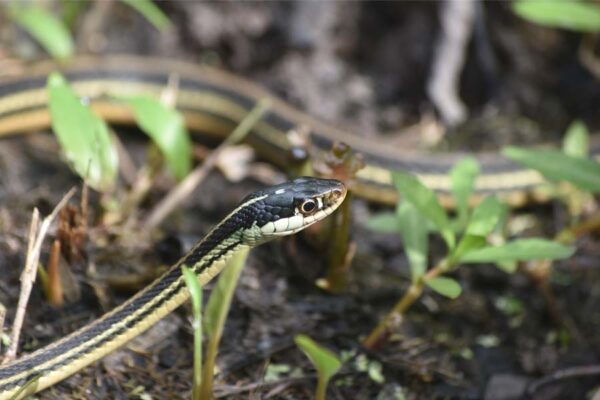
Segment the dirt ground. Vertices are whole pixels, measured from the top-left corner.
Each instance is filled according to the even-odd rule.
[[[403,294],[411,278],[399,237],[374,233],[364,228],[368,216],[382,208],[357,199],[352,205],[352,239],[357,245],[347,292],[335,296],[318,289],[313,282],[323,274],[323,262],[309,238],[299,237],[270,243],[252,252],[237,290],[219,354],[215,397],[233,399],[306,399],[314,396],[315,371],[293,342],[295,334],[304,333],[337,353],[354,354],[330,386],[328,399],[589,399],[600,386],[600,280],[598,236],[579,240],[575,257],[553,265],[551,285],[565,327],[558,326],[537,286],[522,272],[508,275],[489,265],[461,268],[453,276],[463,285],[463,295],[451,301],[429,292],[409,311],[400,329],[380,352],[364,355],[358,343]],[[95,32],[84,32],[93,10],[83,12],[74,27],[80,52],[148,54],[211,63],[263,84],[281,97],[310,114],[370,137],[418,135],[414,142],[429,141],[419,129],[446,133],[431,146],[435,150],[489,151],[510,143],[531,144],[558,140],[572,119],[582,119],[593,132],[600,127],[600,83],[577,58],[582,35],[535,26],[515,17],[507,3],[481,3],[477,5],[476,21],[460,82],[460,94],[468,110],[468,119],[451,129],[441,129],[439,114],[426,93],[440,27],[438,2],[365,3],[357,2],[160,2],[175,28],[161,34],[131,10],[116,2]],[[260,182],[248,180],[233,185],[216,172],[211,174],[181,211],[177,212],[148,243],[141,244],[116,232],[107,232],[100,223],[101,196],[92,193],[90,200],[90,238],[86,243],[84,260],[65,268],[67,304],[61,309],[50,307],[38,286],[34,289],[23,332],[21,352],[31,351],[66,335],[121,303],[174,262]],[[192,334],[188,307],[182,307],[129,345],[38,396],[42,399],[190,399],[192,372]],[[7,322],[14,316],[32,207],[47,215],[68,189],[81,184],[61,159],[58,147],[47,131],[0,141],[0,302],[8,308]],[[559,204],[530,205],[513,213],[530,224],[524,233],[551,236],[566,224],[567,216]],[[0,27],[0,37],[7,39],[2,53],[20,56],[33,51],[22,33],[9,35]],[[131,129],[116,128],[135,160],[145,157],[145,140]],[[170,189],[171,181],[164,180],[138,212],[142,215]],[[539,380],[558,371],[576,372],[572,378]],[[433,242],[432,258],[440,257],[441,243]],[[50,243],[43,247],[42,262],[48,258]]]

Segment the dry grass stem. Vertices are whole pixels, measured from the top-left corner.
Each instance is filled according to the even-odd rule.
[[[32,222],[30,228],[28,243],[28,248],[25,267],[21,275],[21,290],[14,321],[9,346],[3,361],[5,363],[15,359],[21,330],[28,302],[33,284],[35,281],[42,243],[46,235],[51,224],[59,212],[74,194],[76,189],[72,188],[61,200],[54,209],[50,215],[44,218],[40,226],[40,217],[37,208],[33,210]]]

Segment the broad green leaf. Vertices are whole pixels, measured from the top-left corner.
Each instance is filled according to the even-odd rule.
[[[117,175],[118,165],[117,151],[111,139],[108,128],[104,121],[91,112],[88,107],[83,105],[62,76],[57,73],[53,73],[48,76],[47,88],[49,95],[49,105],[52,121],[53,130],[67,159],[78,174],[93,188],[102,192],[111,190],[114,184]]]
[[[524,149],[512,147],[508,147],[503,149],[503,154],[510,159],[523,165],[536,170],[543,174],[547,179],[569,182],[583,190],[591,192],[600,192],[600,164],[592,160],[567,155],[560,151],[544,150]]]
[[[600,31],[600,7],[592,2],[557,0],[546,1],[526,0],[519,0],[512,3],[513,11],[521,17],[538,24],[550,27],[561,28],[584,32],[595,32]]]
[[[164,105],[157,100],[149,97],[135,97],[127,99],[134,111],[136,120],[141,128],[153,141],[158,147],[165,158],[168,167],[172,174],[179,180],[183,179],[187,175],[191,168],[192,161],[191,148],[191,141],[185,126],[183,118],[177,111],[169,108]]]
[[[397,209],[397,213],[398,227],[401,233],[404,243],[404,247],[409,263],[413,282],[416,282],[426,271],[428,260],[428,238],[427,221],[424,216],[420,213],[412,203],[405,201],[400,203]]]
[[[167,16],[163,13],[161,9],[156,6],[152,1],[148,0],[120,0],[127,4],[138,12],[157,29],[162,31],[170,27],[171,23]]]
[[[484,237],[493,231],[501,217],[503,212],[502,204],[494,197],[486,197],[474,210],[467,226],[466,233],[469,235],[480,236]]]
[[[433,290],[438,293],[449,298],[454,299],[458,297],[461,293],[462,289],[458,282],[453,279],[446,277],[437,277],[429,280],[425,280],[425,284]]]
[[[73,40],[68,30],[61,21],[45,10],[38,7],[26,7],[28,8],[13,7],[11,10],[11,15],[15,22],[28,32],[53,58],[60,60],[64,60],[72,56],[74,49]]]
[[[368,229],[379,232],[386,233],[395,233],[399,231],[399,222],[396,214],[391,212],[383,212],[374,215],[366,221],[366,225]]]
[[[485,247],[468,253],[461,257],[461,262],[468,263],[495,262],[493,263],[519,261],[542,260],[551,260],[568,258],[574,253],[574,249],[552,241],[536,238],[531,238],[527,239],[520,239],[509,242],[503,245],[492,247]]]
[[[327,382],[333,377],[341,367],[341,363],[338,357],[331,351],[319,345],[306,335],[297,335],[294,339],[297,346],[305,353],[317,370],[320,378]]]
[[[458,218],[461,223],[465,223],[467,219],[469,207],[469,199],[473,191],[475,180],[481,171],[476,160],[472,158],[467,158],[460,161],[454,166],[450,172],[451,184],[452,191],[456,204],[458,214]]]
[[[455,237],[450,224],[446,213],[438,201],[437,197],[434,192],[420,183],[418,179],[411,175],[400,172],[393,172],[392,175],[394,184],[397,190],[404,199],[412,203],[419,212],[434,224],[444,239],[449,249],[452,249],[455,245]]]
[[[564,153],[570,156],[581,158],[586,158],[588,154],[589,143],[588,145],[589,134],[586,126],[580,121],[574,121],[569,127],[563,141],[563,149]]]

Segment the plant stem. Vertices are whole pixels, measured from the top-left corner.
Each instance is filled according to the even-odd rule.
[[[371,332],[362,343],[367,350],[374,351],[381,347],[389,337],[392,332],[401,324],[403,315],[406,311],[422,294],[426,281],[433,279],[450,270],[452,266],[448,263],[446,259],[442,259],[435,267],[431,269],[421,278],[411,284],[406,292],[393,308],[380,322]]]
[[[315,395],[315,400],[325,400],[326,398],[326,390],[327,386],[325,380],[320,377],[319,376]]]

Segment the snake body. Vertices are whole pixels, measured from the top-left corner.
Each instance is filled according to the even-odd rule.
[[[8,364],[0,366],[0,400],[8,400],[26,384],[28,389],[19,397],[39,391],[63,379],[104,356],[144,331],[184,302],[189,297],[180,267],[186,265],[196,273],[201,284],[205,284],[220,272],[229,256],[244,247],[252,247],[278,237],[295,233],[321,220],[333,212],[345,198],[347,188],[339,181],[313,178],[300,178],[293,181],[279,185],[251,194],[232,212],[160,278],[119,307],[63,339]]]
[[[46,128],[50,123],[45,85],[47,74],[52,70],[61,69],[79,95],[88,101],[99,115],[111,122],[132,124],[133,114],[119,99],[127,96],[146,95],[158,96],[166,87],[170,78],[177,78],[176,106],[182,111],[189,129],[223,139],[260,99],[270,98],[272,105],[268,113],[254,129],[248,140],[261,155],[280,165],[290,163],[290,155],[295,145],[288,132],[299,127],[308,127],[313,151],[328,151],[334,142],[345,142],[355,151],[363,155],[366,165],[358,174],[352,188],[354,193],[377,202],[394,203],[398,197],[391,183],[390,171],[402,170],[414,173],[428,186],[436,191],[444,204],[451,205],[449,169],[459,160],[467,155],[458,153],[427,155],[407,151],[381,141],[362,137],[313,118],[276,98],[263,88],[235,75],[214,68],[182,62],[131,56],[112,56],[108,57],[81,57],[61,68],[51,63],[42,63],[23,69],[23,73],[0,77],[0,136]],[[477,154],[482,171],[475,184],[475,196],[496,193],[510,204],[517,206],[529,200],[544,180],[538,173],[518,166],[496,154]],[[600,153],[600,146],[594,146],[593,153]]]
[[[325,152],[336,142],[343,141],[365,157],[366,167],[360,170],[351,190],[359,195],[379,202],[392,203],[398,199],[391,183],[390,170],[404,170],[414,173],[427,185],[436,191],[445,204],[450,204],[450,181],[447,173],[454,163],[466,155],[460,154],[427,156],[417,153],[410,153],[348,132],[310,117],[274,97],[264,89],[237,76],[209,67],[180,62],[128,56],[112,56],[105,58],[83,57],[61,68],[51,63],[40,63],[11,76],[0,74],[0,137],[50,127],[45,78],[50,71],[61,69],[77,93],[91,105],[95,112],[110,122],[130,124],[134,121],[132,111],[123,105],[122,97],[142,95],[158,96],[173,77],[177,78],[176,104],[190,129],[219,138],[225,137],[259,100],[269,97],[272,105],[268,113],[254,129],[248,140],[261,155],[282,166],[288,164],[295,145],[288,132],[299,127],[309,127],[311,150]],[[251,247],[276,237],[294,233],[325,217],[338,207],[346,193],[345,187],[337,181],[303,178],[250,195],[230,214],[162,277],[116,309],[61,340],[8,364],[0,366],[0,400],[8,400],[25,387],[19,398],[50,386],[104,356],[139,334],[184,302],[188,296],[181,272],[181,265],[191,266],[203,285],[218,274],[231,254],[243,247]],[[523,169],[495,154],[477,155],[482,170],[475,187],[476,196],[494,192],[513,205],[521,205],[544,180],[537,173]],[[593,152],[598,154],[600,147],[594,147]]]

